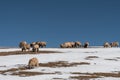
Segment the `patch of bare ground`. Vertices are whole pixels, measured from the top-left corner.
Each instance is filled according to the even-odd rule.
[[[18,71],[20,72],[15,72],[10,75],[17,75],[23,77],[34,76],[39,75],[52,74],[57,74],[55,73],[50,73],[40,72],[36,72],[24,71]]]
[[[104,60],[115,61],[119,61],[116,59],[106,59]]]
[[[86,53],[97,53],[97,51],[92,51],[94,52],[83,52]]]
[[[22,70],[26,70],[26,68],[24,67],[20,67],[22,68],[13,68],[6,70],[0,70],[0,74],[3,74],[7,72],[12,72]]]
[[[97,56],[89,56],[85,58],[87,60],[91,60],[96,58],[100,58]]]
[[[77,72],[79,73],[75,72],[70,74],[76,74],[81,76],[73,76],[69,77],[72,79],[83,80],[87,80],[97,78],[110,77],[114,77],[119,78],[120,77],[120,73],[81,73]]]
[[[61,72],[47,73],[41,72],[37,72],[23,71],[29,69],[25,66],[22,67],[17,68],[13,68],[6,70],[0,70],[0,74],[7,75],[16,75],[25,77],[28,76],[42,75],[47,74],[63,74]],[[39,63],[39,67],[53,67],[51,68],[60,67],[68,67],[80,65],[90,65],[90,63],[86,62],[82,62],[76,63],[78,62],[69,63],[66,61],[59,61],[57,62],[42,63]]]
[[[3,65],[1,66],[0,67],[5,67],[7,66]]]
[[[15,55],[28,54],[43,54],[56,53],[61,53],[63,52],[53,51],[42,51],[36,52],[28,51],[24,52],[20,51],[11,51],[9,52],[0,52],[0,56]]]
[[[51,80],[65,80],[67,79],[59,78],[54,78]]]
[[[66,61],[60,61],[56,62],[52,62],[44,63],[40,63],[39,66],[44,67],[70,67],[80,65],[90,65],[90,63],[86,62],[77,62],[69,63]]]
[[[41,72],[36,72],[24,71],[22,71],[27,69],[25,68],[10,68],[12,69],[4,70],[0,71],[0,74],[7,75],[12,75],[24,77],[31,76],[39,75],[50,74],[57,74],[57,72],[53,73],[49,73]]]
[[[115,57],[116,59],[120,59],[120,57]]]

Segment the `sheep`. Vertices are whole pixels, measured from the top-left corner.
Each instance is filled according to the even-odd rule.
[[[73,46],[71,42],[67,42],[63,44],[66,45],[66,48],[72,48]]]
[[[119,47],[119,42],[111,42],[110,45],[112,47]]]
[[[60,44],[61,49],[62,48],[72,48],[73,47],[73,43],[71,42],[66,42],[62,44]]]
[[[32,48],[33,52],[39,52],[39,45],[38,44],[34,44]]]
[[[39,67],[39,62],[37,58],[35,57],[34,57],[30,59],[28,63],[28,68],[30,68],[30,69],[35,67]]]
[[[23,41],[19,43],[19,47],[21,48],[23,52],[28,50],[29,52],[30,48],[30,44],[26,44],[28,43],[25,41]]]
[[[30,44],[25,44],[22,48],[22,52],[27,51],[28,50],[29,52],[30,48]]]
[[[68,42],[71,44],[72,48],[75,48],[75,42]]]
[[[88,48],[89,44],[89,42],[85,42],[84,44],[84,48]]]
[[[39,44],[36,42],[32,42],[30,45],[32,49],[33,52],[38,52],[40,47],[39,48]]]
[[[82,43],[78,41],[75,42],[75,47],[78,48],[78,47],[82,47]]]
[[[105,47],[103,48],[110,48],[112,46],[107,42],[105,42],[103,46]]]
[[[33,42],[29,45],[32,47],[37,43],[35,42]]]
[[[19,43],[19,47],[21,48],[28,43],[25,41],[23,41]]]
[[[67,48],[67,46],[63,44],[60,44],[60,48]]]
[[[44,48],[42,47],[46,47],[46,42],[38,42],[40,41],[36,42],[37,45],[38,43],[39,47]]]

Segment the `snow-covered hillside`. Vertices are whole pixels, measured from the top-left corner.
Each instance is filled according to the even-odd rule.
[[[63,52],[61,53],[42,54],[28,54],[16,55],[0,56],[0,80],[81,80],[86,80],[81,78],[79,77],[81,76],[92,76],[89,74],[99,73],[107,74],[105,76],[103,75],[99,75],[99,76],[94,78],[92,77],[85,79],[87,80],[120,80],[120,75],[119,77],[120,69],[120,48],[89,48],[85,49],[83,48],[69,49],[51,48],[44,48],[39,50],[44,51],[54,51]],[[61,63],[56,66],[43,66],[37,67],[33,69],[29,69],[23,70],[21,71],[32,72],[40,72],[45,74],[33,75],[29,76],[21,75],[23,76],[17,75],[11,75],[13,72],[14,71],[10,71],[2,73],[2,71],[8,70],[9,69],[23,67],[27,65],[30,58],[34,58],[33,57],[39,58],[38,59],[41,64],[46,64],[50,62],[54,63],[61,62]],[[21,49],[17,49],[11,48],[13,49],[0,49],[0,52],[2,52],[17,51]],[[21,70],[17,70],[13,73],[16,73],[20,71]],[[78,76],[79,78],[74,78]],[[113,75],[108,75],[108,74],[112,74]],[[69,65],[64,65],[67,64]],[[106,76],[107,75],[109,76]]]

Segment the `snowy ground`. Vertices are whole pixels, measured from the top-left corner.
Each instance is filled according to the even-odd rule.
[[[96,78],[82,79],[73,79],[70,77],[79,76],[83,76],[87,74],[88,73],[120,73],[120,48],[89,48],[85,49],[81,48],[73,49],[69,49],[51,48],[44,48],[39,50],[48,51],[59,51],[64,53],[60,53],[42,54],[32,54],[14,55],[4,56],[0,56],[0,71],[8,70],[8,69],[21,67],[27,65],[30,58],[34,57],[38,58],[38,59],[40,63],[44,63],[55,62],[64,61],[68,63],[78,63],[82,62],[89,63],[89,64],[78,65],[66,67],[39,67],[32,69],[22,70],[25,71],[34,72],[51,73],[56,73],[54,74],[47,74],[39,75],[29,76],[25,76],[11,75],[11,72],[7,72],[3,74],[0,74],[0,80],[120,80],[120,77],[106,76],[100,76],[100,78]],[[10,48],[8,49],[0,49],[0,52],[4,52],[15,51],[21,50],[19,49]],[[81,74],[82,73],[84,74]]]

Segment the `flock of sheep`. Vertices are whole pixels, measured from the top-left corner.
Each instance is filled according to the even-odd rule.
[[[112,43],[106,42],[104,44],[105,49],[106,48],[115,47],[119,47],[119,42],[115,41],[117,42],[110,42]]]
[[[60,47],[63,48],[77,48],[82,47],[87,48],[89,46],[89,42],[85,42],[83,46],[82,43],[78,41],[75,42],[67,42],[60,44]]]
[[[80,48],[78,47],[88,48],[89,44],[89,42],[85,42],[83,45],[81,42],[77,41],[75,42],[66,42],[62,44],[60,44],[60,47],[63,48]],[[103,44],[104,48],[117,47],[119,47],[119,42],[115,41],[116,42],[109,42],[111,43],[107,42],[106,42]]]
[[[40,41],[36,42],[31,42],[33,43],[29,44],[25,41],[23,41],[19,43],[19,47],[21,48],[23,52],[28,50],[29,51],[31,47],[33,52],[38,52],[40,47],[42,47],[40,48],[46,47],[46,42],[38,42]]]
[[[23,50],[21,51],[29,51],[31,47],[33,52],[38,52],[39,51],[39,47],[40,48],[46,47],[46,42],[40,42],[42,41],[34,42],[33,42],[29,44],[25,41],[23,41],[19,43],[19,47]],[[89,44],[89,42],[85,42],[83,45],[81,42],[77,41],[75,42],[65,42],[61,44],[60,43],[60,48],[80,48],[78,47],[88,48]],[[119,47],[119,42],[114,42],[108,43],[110,42],[106,42],[102,45],[106,48],[115,47]]]
[[[23,52],[25,51],[29,51],[31,47],[33,52],[38,52],[40,47],[42,47],[40,48],[46,47],[46,42],[42,42],[38,41],[39,42],[33,42],[29,44],[25,41],[23,41],[19,43],[19,47],[21,48]],[[89,42],[85,42],[83,46],[82,43],[78,41],[75,42],[67,42],[60,44],[60,47],[63,48],[77,48],[82,47],[87,48],[89,46]]]

